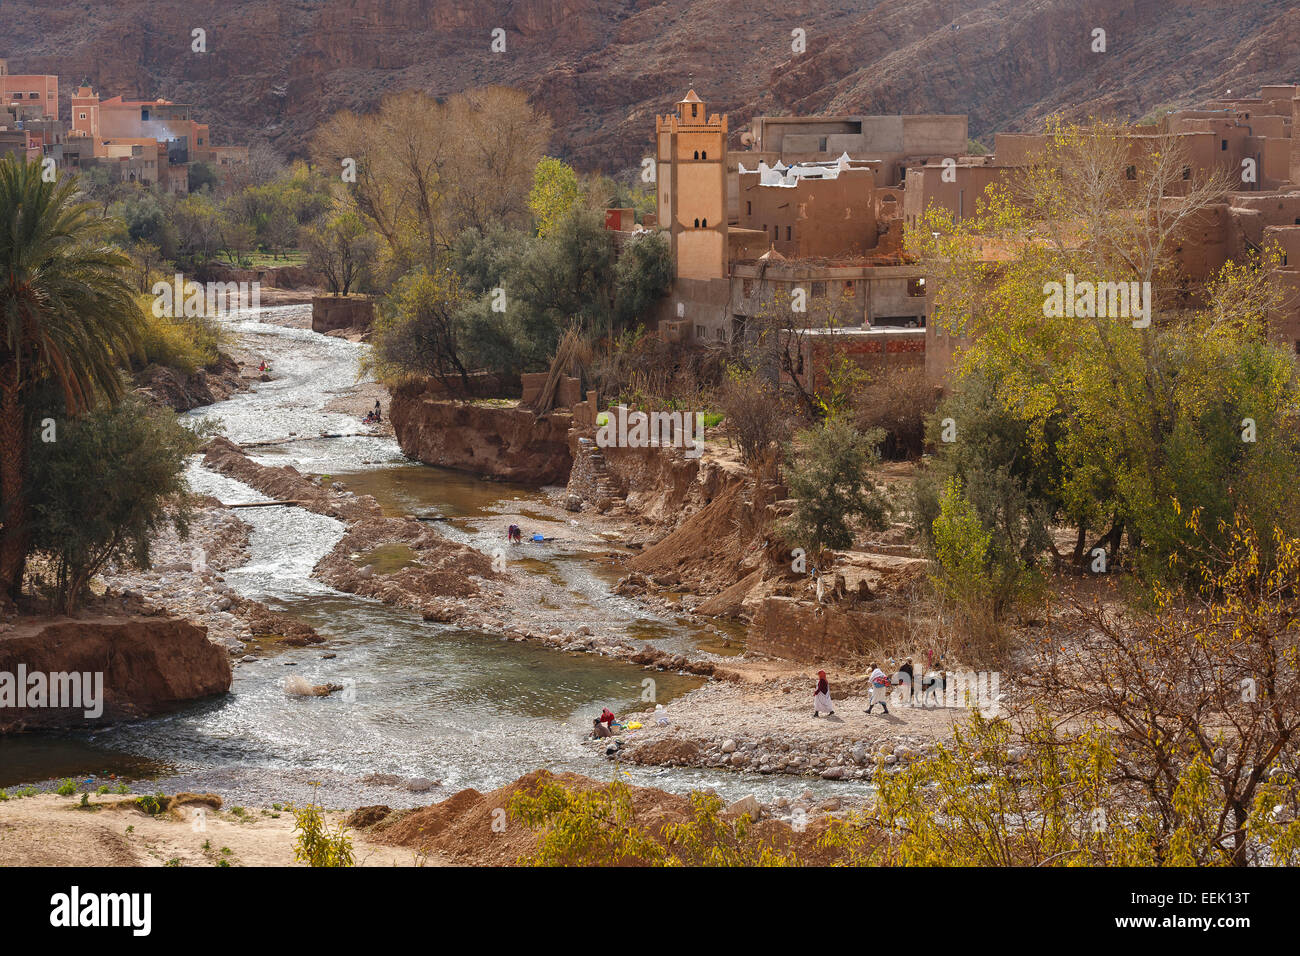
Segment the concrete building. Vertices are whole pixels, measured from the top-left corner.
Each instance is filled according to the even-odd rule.
[[[80,168],[102,162],[108,164],[121,181],[160,185],[174,193],[188,192],[189,166],[196,162],[205,162],[217,168],[248,162],[248,148],[244,146],[212,146],[208,125],[194,121],[191,106],[161,99],[127,100],[120,96],[104,100],[89,86],[77,88],[71,99],[71,134],[78,138],[76,147],[77,163]]]
[[[27,114],[39,118],[57,119],[59,113],[58,77],[53,75],[15,74],[10,72],[7,60],[0,59],[0,106],[21,106]]]
[[[844,154],[831,163],[802,163],[787,167],[782,162],[771,168],[761,161],[753,171],[742,165],[738,168],[740,204],[739,227],[771,237],[771,247],[787,258],[837,257],[847,255],[864,255],[880,246],[882,224],[896,220],[897,190],[875,190],[875,164],[857,163]]]

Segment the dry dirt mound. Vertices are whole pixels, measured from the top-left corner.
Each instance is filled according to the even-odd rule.
[[[631,560],[627,565],[631,571],[653,576],[658,585],[671,585],[680,580],[690,580],[693,593],[706,594],[721,591],[734,585],[752,570],[752,564],[763,557],[756,544],[756,534],[762,530],[756,524],[754,507],[746,498],[747,486],[741,482],[733,482],[722,489],[710,503],[684,520],[675,530]]]
[[[432,620],[454,620],[465,611],[461,600],[478,594],[479,587],[474,578],[494,577],[490,559],[475,549],[453,542],[409,519],[374,517],[356,522],[333,549],[315,567],[313,575],[337,589],[413,608]]]
[[[354,496],[323,487],[291,466],[271,467],[252,461],[238,445],[218,436],[205,447],[204,466],[226,476],[234,478],[277,500],[295,501],[308,510],[349,522],[382,515],[382,508],[372,496]]]
[[[367,841],[406,847],[461,865],[512,865],[537,848],[537,835],[519,822],[509,818],[507,807],[514,793],[533,789],[546,777],[573,789],[587,790],[605,787],[606,783],[573,773],[552,774],[538,769],[501,788],[485,794],[472,789],[462,790],[441,803],[412,811],[365,833]],[[659,836],[668,824],[686,822],[691,816],[689,797],[648,788],[629,786],[636,824]],[[758,840],[769,840],[782,848],[793,848],[803,863],[829,863],[828,854],[815,845],[825,826],[822,820],[811,820],[801,834],[778,820],[760,820],[751,831]],[[729,810],[724,816],[735,816]]]

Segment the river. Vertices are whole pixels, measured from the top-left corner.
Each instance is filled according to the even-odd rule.
[[[252,528],[248,561],[224,577],[241,594],[300,617],[329,639],[325,646],[291,649],[261,661],[237,665],[231,693],[171,714],[91,732],[29,735],[0,741],[0,786],[57,777],[118,774],[140,789],[215,791],[230,805],[264,806],[307,799],[316,781],[325,805],[343,807],[382,802],[394,806],[423,805],[463,788],[492,789],[540,766],[678,791],[710,787],[725,797],[794,795],[810,784],[802,779],[677,768],[617,766],[582,738],[602,706],[623,714],[642,709],[643,667],[590,654],[569,653],[423,620],[409,611],[332,589],[310,577],[312,567],[344,534],[341,522],[297,508],[261,508],[239,513]],[[337,477],[358,493],[373,494],[391,514],[436,512],[452,520],[437,524],[449,537],[490,550],[483,533],[461,519],[489,514],[499,506],[522,509],[541,492],[411,463],[391,438],[359,437],[325,440],[308,436],[358,431],[356,419],[324,410],[330,400],[356,383],[363,346],[276,323],[310,306],[286,306],[226,319],[230,333],[273,365],[274,380],[185,417],[218,419],[228,437],[240,444],[300,436],[291,442],[254,450],[259,461]],[[618,620],[629,640],[668,649],[690,647],[730,654],[714,634],[680,618],[660,616],[609,590],[615,575],[587,556],[552,548],[532,568],[577,593],[591,613]],[[192,489],[230,501],[266,500],[252,488],[203,468],[196,459],[188,468]],[[323,699],[286,696],[282,682],[287,674],[345,685],[346,691]],[[655,672],[657,699],[665,703],[701,684],[697,677]],[[441,780],[441,787],[422,793],[375,779],[375,775]],[[815,790],[858,791],[863,786],[816,781]]]

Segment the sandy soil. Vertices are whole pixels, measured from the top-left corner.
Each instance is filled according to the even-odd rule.
[[[226,810],[207,810],[200,818],[190,808],[154,817],[135,806],[134,797],[110,795],[89,797],[96,810],[79,807],[80,796],[37,795],[0,801],[0,866],[163,866],[175,859],[182,866],[217,866],[222,859],[231,866],[294,866],[294,819],[289,812],[249,809],[241,816]],[[442,859],[402,847],[376,844],[362,833],[351,832],[358,866],[409,866],[441,863]],[[327,813],[331,827],[343,819],[343,813]]]

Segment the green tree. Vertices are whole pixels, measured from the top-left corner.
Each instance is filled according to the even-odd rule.
[[[602,213],[597,210],[576,207],[563,217],[548,235],[532,243],[508,278],[506,285],[510,309],[519,308],[518,320],[527,345],[526,361],[533,367],[545,367],[550,360],[562,331],[575,319],[589,335],[609,332],[612,324],[612,304],[615,252],[612,238],[604,226]]]
[[[118,371],[137,346],[142,317],[130,284],[131,261],[124,253],[105,244],[103,237],[110,225],[95,215],[94,204],[80,202],[76,178],[64,175],[55,182],[43,182],[40,164],[27,164],[10,157],[0,160],[0,386],[0,588],[0,594],[18,598],[30,542],[27,471],[32,432],[26,404],[33,386],[50,376],[62,390],[67,408],[74,414],[92,406],[100,395],[116,401],[124,391]]]
[[[129,397],[115,405],[104,404],[77,417],[56,422],[55,441],[35,443],[31,463],[32,487],[40,490],[33,498],[32,543],[34,550],[51,555],[55,578],[52,583],[54,602],[62,611],[74,611],[90,579],[109,559],[143,568],[149,567],[151,537],[171,522],[183,534],[187,532],[189,513],[184,467],[187,457],[198,450],[201,435],[180,425],[172,413],[148,407],[139,398]]]
[[[646,319],[650,310],[670,290],[674,277],[674,269],[665,232],[641,233],[625,245],[618,258],[614,272],[614,320],[617,331],[629,328]]]
[[[883,438],[883,432],[859,433],[845,420],[833,418],[799,433],[788,451],[784,477],[796,504],[793,514],[778,527],[781,537],[789,546],[802,548],[815,560],[824,563],[823,554],[827,549],[845,549],[852,546],[856,522],[878,529],[884,528],[887,510],[868,473],[868,465],[876,459],[875,448]]]
[[[380,303],[380,313],[372,338],[372,350],[366,363],[382,381],[395,384],[411,378],[434,377],[453,393],[467,394],[469,389],[468,369],[462,357],[462,328],[460,310],[464,302],[457,275],[446,268],[432,273],[420,269],[403,277]]]
[[[536,221],[538,235],[545,237],[550,234],[574,206],[579,197],[579,187],[576,172],[561,160],[551,157],[543,157],[534,169],[533,183],[528,199],[528,206]]]
[[[301,243],[309,265],[324,275],[332,294],[348,295],[354,286],[363,280],[375,259],[378,249],[377,242],[359,215],[351,212],[344,212],[336,215],[323,217],[301,231]]]

